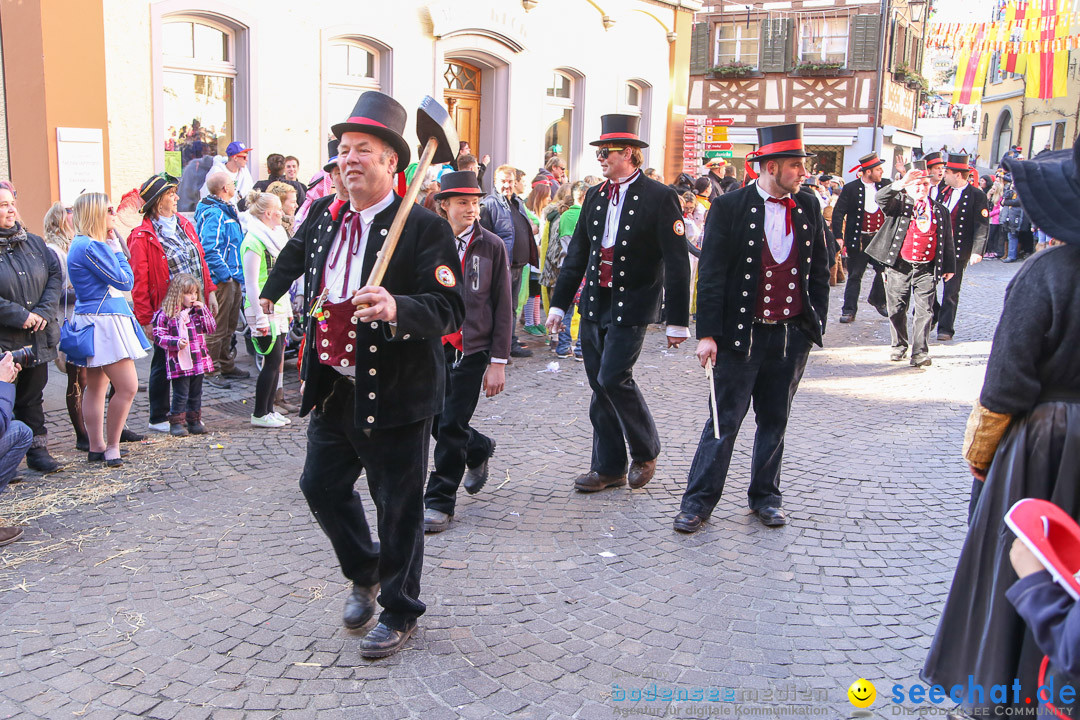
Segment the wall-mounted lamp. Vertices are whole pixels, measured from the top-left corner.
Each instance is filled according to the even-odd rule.
[[[616,21],[608,15],[604,15],[602,18],[602,23],[605,31],[609,30],[615,25]]]
[[[912,21],[916,23],[921,22],[926,9],[927,4],[926,0],[910,0],[908,4],[911,14]]]
[[[666,34],[667,41],[670,43],[674,43],[678,37],[678,33],[671,31]]]
[[[538,4],[539,0],[522,0],[522,6],[526,12],[530,11],[535,8]]]

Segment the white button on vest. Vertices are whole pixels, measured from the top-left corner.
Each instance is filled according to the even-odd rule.
[[[367,422],[370,424],[374,422],[374,417],[372,416],[368,416],[367,418]]]
[[[368,395],[369,399],[370,399],[374,400],[376,397],[376,393],[372,392],[371,391]]]
[[[370,370],[369,368],[369,374],[370,376],[374,376],[378,373],[377,372],[375,368],[371,368]]]

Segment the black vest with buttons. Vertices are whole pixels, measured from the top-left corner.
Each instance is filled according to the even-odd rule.
[[[713,203],[706,221],[698,270],[697,309],[697,338],[712,337],[720,347],[740,353],[748,353],[762,269],[762,246],[766,242],[764,222],[765,201],[752,184],[717,198]],[[796,206],[792,211],[793,246],[791,252],[796,255],[804,309],[792,322],[814,343],[821,345],[827,315],[829,295],[829,260],[824,231],[825,224],[818,199],[812,193],[800,192],[794,195]]]
[[[611,322],[620,325],[644,325],[658,321],[662,298],[666,303],[666,320],[669,325],[687,327],[689,323],[690,277],[688,254],[681,208],[676,191],[639,173],[638,179],[621,187],[619,192],[624,193],[613,253],[611,294]],[[551,306],[567,310],[584,277],[585,283],[580,302],[581,318],[588,320],[599,320],[599,304],[601,251],[609,203],[607,182],[587,190],[579,218],[552,296]]]
[[[461,293],[461,266],[449,224],[418,205],[412,207],[382,284],[396,299],[398,319],[395,328],[384,322],[356,323],[355,390],[355,421],[357,428],[370,429],[397,427],[432,417],[442,411],[445,373],[441,337],[458,329],[464,320],[464,303]],[[283,249],[259,296],[277,301],[302,274],[305,280],[305,308],[310,308],[322,283],[327,258],[344,216],[343,210],[334,217],[330,209],[334,196],[317,199],[303,224]],[[319,363],[316,345],[309,340],[305,345],[301,376],[306,381],[301,404],[301,417],[329,396],[341,376],[335,369]],[[373,219],[366,246],[362,277],[366,280],[402,200],[398,196]],[[315,338],[315,318],[307,318],[307,338]]]
[[[895,268],[898,263],[907,232],[914,213],[914,203],[908,195],[899,188],[899,183],[881,189],[876,197],[886,216],[885,222],[866,249],[866,254],[886,266]],[[954,273],[957,261],[954,245],[949,212],[941,203],[930,200],[931,206],[937,233],[937,248],[934,261],[935,276]]]
[[[952,228],[957,258],[961,265],[966,265],[973,253],[981,255],[984,253],[989,229],[989,204],[985,192],[968,184],[961,191],[961,196],[954,208]]]

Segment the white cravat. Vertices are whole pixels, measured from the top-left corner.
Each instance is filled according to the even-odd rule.
[[[790,254],[794,242],[793,232],[786,232],[787,218],[788,209],[782,204],[768,201],[771,195],[763,189],[760,183],[755,183],[756,190],[765,201],[765,213],[764,224],[765,236],[770,252],[777,263],[784,263]],[[796,219],[792,216],[792,228]],[[790,197],[789,193],[780,198]]]
[[[606,218],[604,235],[602,241],[602,248],[608,248],[613,247],[616,241],[621,210],[631,183],[635,181],[640,175],[640,171],[636,171],[630,176],[612,181],[608,184],[619,184],[619,197],[613,202],[610,198],[611,190],[609,186],[609,205]]]
[[[879,211],[879,206],[876,200],[876,194],[878,191],[875,183],[869,183],[863,180],[864,190],[864,211],[869,214],[873,214]]]
[[[358,251],[351,257],[341,259],[334,268],[329,267],[333,258],[337,257],[340,251],[343,255],[348,249],[348,239],[345,232],[346,225],[344,221],[340,224],[337,234],[328,251],[327,260],[324,276],[324,284],[329,290],[327,301],[334,303],[351,298],[353,292],[361,287],[367,282],[363,274],[363,267],[370,228],[375,217],[393,202],[394,194],[392,189],[382,201],[364,210],[358,212],[362,227]],[[349,287],[344,287],[345,271],[349,267]],[[350,211],[355,212],[350,205]],[[340,247],[344,243],[346,247]]]

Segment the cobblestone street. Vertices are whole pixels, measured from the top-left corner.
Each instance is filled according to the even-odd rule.
[[[960,455],[965,419],[978,392],[1006,284],[1017,267],[990,260],[968,270],[954,342],[931,344],[932,367],[920,371],[888,360],[888,322],[864,303],[854,325],[838,325],[840,287],[832,293],[825,349],[812,352],[788,428],[782,487],[792,524],[774,531],[763,527],[745,507],[754,424],[750,416],[737,444],[724,498],[703,530],[688,537],[671,528],[708,407],[707,384],[689,342],[680,350],[663,350],[663,333],[651,330],[636,370],[664,442],[656,478],[643,490],[577,494],[570,479],[589,468],[589,394],[582,363],[559,361],[559,372],[544,371],[553,356],[543,350],[509,368],[505,394],[479,403],[475,423],[499,442],[488,486],[477,496],[461,494],[450,530],[427,538],[422,597],[429,607],[406,651],[380,662],[359,658],[360,637],[340,624],[347,585],[297,486],[304,453],[306,419],[278,431],[248,425],[255,380],[238,381],[230,391],[208,388],[203,417],[213,435],[178,439],[157,435],[132,448],[122,471],[91,470],[75,450],[60,388],[51,387],[51,448],[69,462],[67,472],[43,478],[32,472],[0,498],[0,514],[27,526],[24,540],[0,550],[0,717],[96,720],[102,718],[604,718],[645,712],[737,714],[738,710],[801,704],[830,719],[849,717],[848,685],[863,676],[878,686],[874,717],[893,717],[889,687],[917,681],[965,531],[971,478]],[[735,688],[737,702],[630,702],[632,692],[654,685],[659,689]],[[146,393],[138,394],[131,428],[146,428]],[[799,697],[765,700],[766,689]]]

